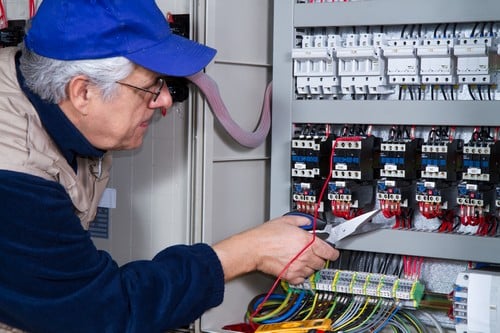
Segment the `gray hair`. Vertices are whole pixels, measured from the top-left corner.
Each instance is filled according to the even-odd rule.
[[[104,100],[111,100],[116,93],[117,87],[116,81],[120,81],[131,74],[135,65],[127,59],[123,57],[117,57],[98,59],[66,61],[43,57],[29,50],[22,46],[22,54],[20,60],[20,70],[25,79],[25,83],[28,88],[45,100],[52,103],[58,103],[67,98],[66,88],[71,79],[78,75],[84,75],[88,77],[89,81],[100,89]]]

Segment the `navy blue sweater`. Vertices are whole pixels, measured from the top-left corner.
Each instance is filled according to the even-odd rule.
[[[172,246],[160,252],[152,260],[134,261],[119,268],[108,253],[96,249],[87,231],[83,229],[78,218],[74,213],[71,200],[60,184],[30,175],[0,169],[0,322],[32,332],[157,332],[189,324],[206,310],[221,303],[224,291],[223,271],[215,252],[206,244]],[[74,156],[99,156],[104,153],[94,148],[69,121],[56,105],[44,103],[36,96],[25,91],[37,110],[44,126],[60,148],[70,164],[74,165]]]

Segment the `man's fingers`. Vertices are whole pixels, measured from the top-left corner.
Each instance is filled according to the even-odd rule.
[[[339,258],[339,251],[332,246],[326,242],[320,239],[316,239],[314,243],[313,243],[311,247],[313,251],[314,254],[326,260],[331,260],[333,261]]]
[[[298,227],[307,225],[311,223],[311,222],[307,217],[294,215],[288,215],[281,218],[284,222],[291,225],[298,226]]]

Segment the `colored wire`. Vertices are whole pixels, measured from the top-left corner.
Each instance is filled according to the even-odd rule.
[[[387,301],[383,301],[382,304],[381,311],[377,311],[373,317],[367,324],[368,325],[364,327],[362,332],[373,332],[374,328],[381,322],[383,321],[385,317],[389,315],[391,311],[396,307],[392,306],[389,306],[389,302],[388,304]]]
[[[4,5],[2,0],[0,0],[0,29],[4,29],[8,27],[8,23],[7,19]]]
[[[351,303],[346,311],[334,322],[332,326],[334,330],[340,330],[340,328],[345,326],[351,322],[353,317],[357,314],[361,306],[361,304],[358,297],[353,297],[351,301]]]
[[[252,322],[252,320],[259,312],[269,296],[273,293],[281,279],[281,278],[295,260],[299,257],[315,242],[316,238],[316,227],[320,204],[327,188],[332,175],[333,169],[333,160],[335,153],[335,149],[337,142],[342,141],[358,141],[362,138],[358,136],[354,136],[352,137],[342,137],[335,140],[332,146],[330,157],[329,173],[322,187],[317,204],[315,204],[314,215],[313,220],[312,239],[302,250],[297,253],[283,269],[279,274],[276,279],[274,283],[261,304],[250,316],[249,320]]]
[[[326,318],[331,318],[332,315],[334,310],[335,310],[337,303],[338,299],[339,298],[335,297],[329,310],[325,317]]]
[[[36,9],[35,2],[35,0],[30,0],[29,3],[29,15],[30,19],[34,17]]]
[[[382,302],[382,298],[379,298],[377,302],[373,308],[371,312],[361,323],[356,326],[352,328],[344,330],[347,332],[353,332],[357,330],[360,330],[365,331],[365,329],[363,326],[374,317],[374,315],[378,310]]]
[[[313,299],[313,301],[310,309],[308,313],[302,320],[306,320],[309,319],[314,312],[315,309],[317,305],[317,301],[319,296],[319,293],[316,293]]]
[[[407,311],[401,311],[400,314],[401,315],[405,317],[415,328],[417,331],[417,333],[424,333],[425,328],[423,326],[419,320]]]
[[[394,316],[393,321],[394,322],[395,322],[402,326],[401,327],[402,331],[407,332],[411,332],[411,328],[408,326],[408,322],[404,319],[406,318],[401,317],[400,313]]]
[[[263,321],[264,324],[275,323],[281,322],[286,320],[294,314],[299,308],[302,304],[302,302],[305,296],[305,292],[301,292],[303,293],[300,293],[297,299],[294,303],[292,307],[285,313],[280,316],[276,317],[276,318]]]
[[[343,329],[345,327],[354,323],[357,319],[363,315],[370,302],[370,301],[369,297],[365,302],[363,307],[352,319],[340,326],[336,327],[334,327],[334,329],[339,330]],[[358,308],[359,310],[359,307]]]
[[[382,325],[377,328],[373,333],[379,333],[387,324],[394,316],[398,311],[401,307],[399,303],[395,308],[394,310],[389,316],[382,324]]]
[[[262,322],[277,315],[278,314],[285,308],[290,301],[290,299],[292,295],[292,291],[289,291],[286,296],[284,300],[283,299],[282,304],[272,311],[271,312],[259,317],[253,317],[252,320],[256,322]],[[262,301],[263,302],[259,304],[259,307],[267,303],[269,298],[267,299],[264,298]]]

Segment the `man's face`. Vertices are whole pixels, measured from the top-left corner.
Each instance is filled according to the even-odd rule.
[[[88,103],[85,107],[86,115],[79,118],[75,124],[94,147],[104,150],[117,150],[132,149],[140,147],[155,110],[162,108],[169,108],[172,104],[172,99],[167,87],[159,83],[156,74],[138,66],[127,78],[120,81],[117,93],[109,100],[103,100],[97,87],[89,85],[88,90],[92,98],[88,98]]]

